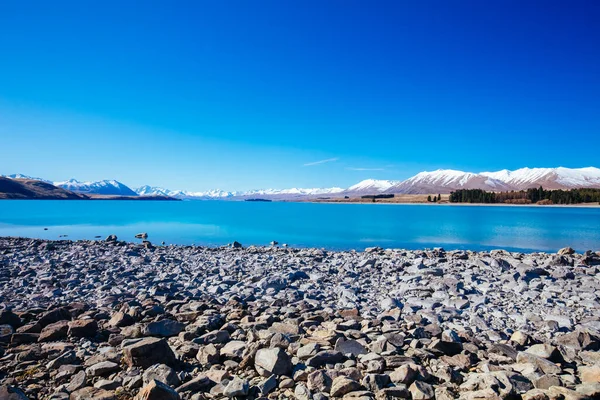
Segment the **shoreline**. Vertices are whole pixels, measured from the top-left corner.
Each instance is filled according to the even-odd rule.
[[[404,205],[427,206],[465,206],[488,207],[525,207],[548,208],[600,208],[600,204],[592,203],[570,204],[555,204],[551,205],[529,204],[488,203],[450,203],[446,202],[438,203],[416,202],[364,202],[358,201],[354,202],[348,201],[310,201],[312,200],[302,201],[284,200],[280,202],[304,203],[317,204],[336,204],[369,205]]]
[[[54,241],[18,238],[0,238],[0,325],[0,390],[18,391],[23,399],[65,399],[100,398],[108,400],[129,398],[148,399],[151,394],[174,400],[241,398],[252,399],[267,398],[383,400],[393,398],[464,399],[487,398],[598,398],[600,390],[592,381],[600,343],[600,253],[577,254],[565,248],[559,254],[422,250],[328,251],[310,248],[157,246],[121,241],[112,235],[101,241]]]

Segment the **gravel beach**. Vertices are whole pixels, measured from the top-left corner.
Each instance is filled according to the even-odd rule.
[[[556,254],[427,250],[416,251],[370,248],[362,252],[232,245],[227,247],[164,246],[121,241],[113,235],[101,241],[52,241],[0,237],[0,399],[136,399],[143,400],[256,398],[309,400],[432,399],[600,399],[600,252],[578,254],[567,248]]]

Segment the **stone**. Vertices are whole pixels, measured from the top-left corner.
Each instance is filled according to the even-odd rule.
[[[208,345],[200,347],[196,356],[196,358],[200,363],[204,365],[211,364],[215,364],[219,362],[220,358],[220,351],[216,347],[216,346],[212,344],[208,344]]]
[[[90,338],[96,336],[98,329],[98,325],[96,321],[92,319],[82,319],[68,322],[68,335],[74,337],[79,337]]]
[[[67,337],[68,329],[68,321],[60,321],[58,322],[49,324],[44,327],[41,332],[38,339],[39,342],[56,341]]]
[[[545,343],[541,344],[536,344],[529,347],[526,352],[548,360],[552,360],[559,361],[560,357],[560,353],[555,347]]]
[[[165,340],[151,337],[140,340],[123,348],[123,352],[124,362],[130,367],[138,366],[137,367],[147,368],[155,364],[162,363],[173,367],[177,361],[175,355]]]
[[[386,400],[407,399],[411,399],[411,394],[406,386],[402,385],[397,386],[385,388],[376,393],[376,400]]]
[[[189,381],[179,386],[176,390],[177,392],[182,393],[190,391],[195,392],[204,392],[210,390],[211,387],[214,386],[214,382],[210,380],[207,376],[201,375],[196,377]]]
[[[414,364],[404,364],[399,367],[391,373],[389,375],[390,380],[395,383],[406,384],[404,385],[409,385],[417,379],[419,372]]]
[[[234,341],[227,342],[227,344],[221,348],[220,352],[224,357],[236,359],[241,359],[242,356],[246,347],[246,343],[242,341]]]
[[[561,249],[556,253],[560,256],[571,255],[575,254],[575,250],[570,247],[566,247]]]
[[[350,392],[352,392],[360,389],[361,387],[360,383],[357,382],[344,376],[337,376],[333,381],[331,388],[330,393],[332,397],[341,397]]]
[[[343,354],[350,354],[355,356],[367,353],[367,350],[362,344],[355,340],[345,340],[343,337],[337,340],[335,346],[335,350]]]
[[[28,400],[29,398],[19,389],[15,387],[9,386],[0,386],[0,399],[3,400]]]
[[[591,366],[583,366],[579,367],[579,372],[580,378],[583,383],[600,383],[600,365],[595,365]]]
[[[435,399],[435,392],[433,388],[430,384],[420,381],[415,381],[410,385],[409,390],[411,394],[413,400],[431,400]]]
[[[69,400],[115,400],[115,396],[113,392],[105,390],[92,387],[85,387],[70,394]]]
[[[61,307],[53,310],[48,311],[42,314],[42,315],[38,321],[38,324],[43,328],[51,324],[61,321],[66,321],[71,320],[71,314],[68,309],[64,308],[65,307]]]
[[[306,364],[312,367],[319,368],[328,364],[335,364],[341,362],[345,360],[345,356],[341,352],[337,351],[325,350],[327,351],[321,351],[314,356],[309,359]]]
[[[236,376],[228,383],[223,392],[223,395],[230,398],[239,397],[243,397],[247,396],[249,389],[249,384],[247,380],[240,379]]]
[[[280,348],[272,348],[268,349],[260,349],[256,352],[255,359],[255,366],[260,375],[267,376],[272,374],[278,376],[291,374],[292,366],[291,360],[287,353]]]
[[[119,365],[113,362],[109,361],[104,361],[99,363],[98,363],[91,366],[86,369],[85,374],[90,377],[105,376],[114,372],[118,371],[121,367]]]
[[[132,325],[135,321],[132,316],[123,312],[116,312],[109,321],[108,324],[113,327],[124,327]]]
[[[185,326],[184,324],[178,321],[167,319],[163,319],[163,320],[152,322],[144,326],[141,333],[145,336],[149,336],[168,337],[177,335],[182,331]]]
[[[307,385],[305,385],[301,383],[296,386],[294,392],[294,396],[296,400],[312,400],[313,398],[310,392],[306,386]]]
[[[181,383],[180,379],[175,370],[168,366],[164,364],[155,364],[145,370],[143,374],[143,382],[145,385],[149,384],[152,380],[156,380],[169,386],[178,387]]]
[[[78,373],[74,374],[71,378],[69,383],[66,387],[67,391],[69,392],[73,392],[85,387],[87,382],[87,377],[85,372],[83,371],[79,371]]]
[[[0,325],[5,325],[3,324],[9,325],[14,329],[16,330],[18,328],[22,325],[21,318],[13,312],[8,310],[3,310],[1,311],[0,312]]]
[[[135,400],[179,400],[180,398],[179,394],[172,388],[165,384],[156,380],[152,380],[140,390]]]
[[[546,374],[559,374],[561,371],[561,367],[541,357],[531,354],[524,352],[519,352],[517,356],[517,363],[530,363],[534,365],[541,371]]]

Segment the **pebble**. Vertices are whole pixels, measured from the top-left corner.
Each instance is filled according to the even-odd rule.
[[[103,399],[174,400],[295,398],[300,400],[467,399],[592,399],[600,396],[600,253],[579,254],[566,247],[560,254],[418,250],[369,248],[366,252],[245,246],[235,242],[228,247],[160,246],[121,242],[112,234],[103,241],[54,241],[0,237],[0,399]]]

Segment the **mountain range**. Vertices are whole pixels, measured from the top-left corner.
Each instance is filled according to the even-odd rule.
[[[60,182],[52,182],[19,174],[7,175],[6,178],[39,180],[76,193],[131,196],[167,196],[184,199],[246,199],[251,198],[288,199],[325,196],[329,197],[354,196],[369,194],[444,194],[461,189],[480,189],[488,191],[499,191],[522,190],[542,186],[547,189],[600,188],[600,169],[592,167],[574,169],[560,167],[556,168],[523,168],[512,171],[506,170],[476,173],[453,170],[439,170],[428,172],[422,172],[404,181],[367,179],[345,189],[340,187],[324,188],[304,188],[252,190],[243,192],[235,191],[225,191],[217,189],[204,192],[194,192],[182,190],[172,190],[146,185],[133,189],[116,180],[106,180],[91,182],[81,182],[74,179]]]

